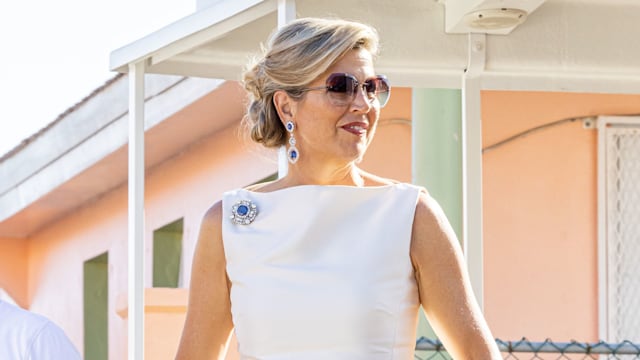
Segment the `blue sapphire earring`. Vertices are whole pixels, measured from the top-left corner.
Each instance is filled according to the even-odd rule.
[[[299,157],[299,152],[295,145],[296,145],[296,140],[293,133],[295,129],[295,125],[292,121],[288,121],[285,125],[286,129],[289,134],[289,148],[287,151],[287,155],[288,161],[292,164],[296,163]]]

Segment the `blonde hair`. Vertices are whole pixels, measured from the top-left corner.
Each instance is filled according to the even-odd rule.
[[[250,99],[246,119],[250,128],[251,139],[268,147],[276,147],[286,144],[286,131],[278,115],[273,102],[273,96],[276,91],[283,90],[294,98],[301,98],[304,93],[303,89],[339,60],[349,51],[353,49],[364,48],[375,56],[378,50],[378,35],[374,28],[360,23],[336,19],[302,18],[288,24],[274,33],[271,37],[261,56],[250,65],[243,75],[244,86],[249,91]]]

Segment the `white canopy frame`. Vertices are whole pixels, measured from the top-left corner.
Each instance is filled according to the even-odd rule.
[[[144,154],[144,81],[145,65],[143,61],[129,64],[129,139],[128,156],[129,160],[128,191],[128,322],[128,359],[144,359],[144,208],[144,183],[145,177]]]

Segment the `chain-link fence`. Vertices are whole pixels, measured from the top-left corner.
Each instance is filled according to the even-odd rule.
[[[542,342],[535,342],[524,338],[518,341],[505,341],[498,339],[496,341],[505,359],[531,360],[536,359],[544,360],[551,359],[568,359],[572,360],[587,359],[618,359],[623,360],[640,359],[640,344],[628,341],[624,341],[619,343],[609,343],[601,341],[596,343],[584,343],[575,341],[567,342],[555,342],[549,339]],[[440,341],[422,337],[416,341],[416,347],[415,360],[442,359],[452,359],[449,355]]]

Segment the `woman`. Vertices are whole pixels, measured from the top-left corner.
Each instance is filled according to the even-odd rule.
[[[421,304],[436,332],[455,359],[496,359],[501,357],[473,295],[456,237],[438,204],[421,188],[372,175],[357,168],[376,131],[380,108],[385,105],[391,91],[386,78],[374,72],[373,59],[377,51],[378,38],[375,30],[362,24],[338,20],[299,19],[279,30],[272,38],[263,55],[244,75],[245,85],[253,98],[248,110],[252,139],[268,147],[288,146],[289,174],[274,182],[229,192],[205,214],[193,263],[188,312],[177,359],[221,359],[234,326],[242,359],[413,359],[417,316]]]

